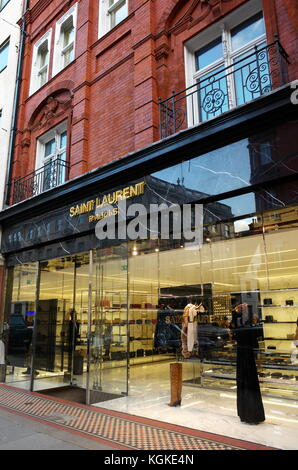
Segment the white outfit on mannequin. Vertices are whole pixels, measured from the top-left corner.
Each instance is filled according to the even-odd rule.
[[[192,304],[189,306],[188,313],[189,311],[188,318],[187,340],[187,348],[189,352],[193,352],[194,346],[197,342],[197,321],[196,323],[197,311],[195,305]]]

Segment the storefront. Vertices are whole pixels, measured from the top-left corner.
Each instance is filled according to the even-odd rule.
[[[183,382],[185,386],[236,392],[236,347],[232,332],[237,306],[245,306],[247,320],[259,326],[258,343],[258,376],[263,396],[274,396],[284,400],[298,400],[298,362],[295,342],[298,314],[298,212],[297,179],[298,167],[297,120],[294,119],[245,136],[192,158],[185,158],[181,161],[140,177],[125,180],[120,184],[87,193],[76,192],[57,208],[33,213],[31,217],[4,226],[3,249],[7,263],[4,330],[7,340],[7,360],[6,383],[23,388],[55,394],[60,387],[82,401],[93,403],[128,395],[133,396],[167,392],[169,385],[169,364],[176,360],[183,361]],[[148,207],[152,204],[202,204],[204,212],[202,244],[190,250],[183,238],[177,239],[172,236],[167,240],[146,231],[147,236],[140,240],[119,239],[99,240],[95,235],[96,207],[110,204],[117,215],[119,201],[125,199],[128,205],[135,203]],[[197,327],[199,342],[195,344],[187,357],[181,353],[181,334],[183,310],[191,302],[198,306]],[[203,340],[206,324],[212,331],[212,340]]]

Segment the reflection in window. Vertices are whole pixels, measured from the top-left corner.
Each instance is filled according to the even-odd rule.
[[[0,11],[8,4],[10,0],[0,0]]]
[[[9,326],[7,341],[7,367],[6,372],[7,376],[6,383],[12,382],[14,386],[29,390],[30,384],[30,368],[32,356],[32,349],[33,329],[35,318],[35,301],[37,280],[38,266],[37,262],[30,264],[24,264],[9,269],[7,278],[5,312],[5,320]]]
[[[166,183],[163,195],[167,200],[176,201],[179,193],[191,201],[204,199],[211,195],[224,193],[238,189],[248,187],[252,184],[259,183],[298,173],[298,145],[296,137],[297,129],[297,121],[274,128],[270,136],[266,133],[253,136],[184,162],[155,173],[151,176]],[[283,194],[275,194],[274,190],[264,188],[258,195],[258,205],[257,210],[265,210],[273,204],[279,208],[283,203]],[[147,186],[150,190],[150,181]],[[249,210],[249,214],[255,210]],[[168,186],[172,185],[173,190]]]
[[[196,52],[197,69],[200,70],[210,65],[219,60],[223,59],[223,49],[221,37],[215,41]]]
[[[0,47],[0,72],[1,72],[7,67],[8,61],[9,43],[10,45],[9,39],[3,43]]]
[[[232,49],[234,51],[241,48],[250,42],[254,41],[260,37],[265,35],[266,31],[265,30],[265,25],[262,13],[259,14],[241,24],[235,28],[231,29]]]

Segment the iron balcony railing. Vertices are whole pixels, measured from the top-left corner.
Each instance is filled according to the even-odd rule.
[[[47,190],[58,186],[64,183],[68,177],[69,165],[63,160],[57,158],[49,161],[42,167],[25,176],[12,181],[10,191],[11,200],[12,204],[15,204],[31,197],[42,193]]]
[[[277,38],[275,42],[269,45],[254,47],[253,51],[235,60],[233,64],[227,67],[217,67],[216,71],[205,75],[197,79],[196,83],[186,89],[176,93],[174,90],[171,97],[164,100],[159,99],[160,138],[164,138],[181,130],[212,118],[270,92],[288,83],[288,68],[289,60],[288,55]]]

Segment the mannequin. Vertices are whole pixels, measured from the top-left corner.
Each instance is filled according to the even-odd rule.
[[[258,349],[258,343],[257,339],[259,335],[259,328],[253,324],[249,317],[249,306],[246,304],[242,304],[235,307],[234,317],[236,321],[234,324],[234,338],[237,342],[237,367],[236,371],[237,391],[237,411],[241,421],[250,424],[257,424],[265,421],[265,416],[257,371],[255,353]]]
[[[185,359],[191,358],[191,354],[194,348],[197,343],[197,318],[198,312],[202,304],[198,305],[199,304],[188,303],[184,309],[183,318],[181,337],[182,345],[182,354]]]

